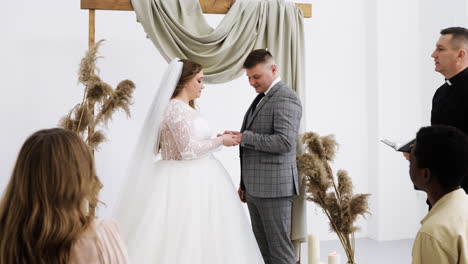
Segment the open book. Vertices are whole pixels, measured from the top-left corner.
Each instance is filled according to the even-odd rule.
[[[404,152],[409,152],[411,151],[411,147],[415,142],[416,139],[413,139],[407,142],[402,144],[395,142],[390,141],[386,139],[383,139],[380,141],[391,147],[397,151]]]

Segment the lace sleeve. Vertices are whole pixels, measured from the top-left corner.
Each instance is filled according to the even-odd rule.
[[[212,151],[221,145],[222,145],[222,138],[220,137],[209,139],[195,139],[193,131],[194,126],[193,122],[196,116],[188,109],[185,106],[175,105],[171,110],[166,119],[166,124],[169,129],[178,150],[183,160],[196,159]]]

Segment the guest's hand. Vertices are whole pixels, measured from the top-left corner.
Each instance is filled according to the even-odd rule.
[[[223,145],[227,147],[233,146],[237,146],[239,144],[234,137],[235,137],[234,135],[230,134],[223,134],[221,136],[223,140]]]
[[[238,194],[240,199],[243,203],[246,203],[245,192],[245,190],[242,190],[239,186],[238,190]]]

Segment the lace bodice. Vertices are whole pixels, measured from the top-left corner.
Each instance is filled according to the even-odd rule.
[[[222,144],[222,137],[212,138],[212,134],[210,129],[206,120],[201,117],[200,113],[192,108],[187,104],[177,99],[172,99],[169,103],[166,109],[161,127],[160,146],[160,150],[162,155],[162,159],[167,160],[187,160],[200,158],[208,154]]]

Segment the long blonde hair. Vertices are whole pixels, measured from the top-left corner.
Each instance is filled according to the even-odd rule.
[[[178,60],[183,63],[183,67],[180,79],[179,80],[177,85],[171,98],[173,98],[177,96],[184,88],[186,83],[190,81],[192,79],[202,70],[202,66],[198,63],[185,59]],[[189,105],[193,108],[195,108],[195,104],[194,100],[190,100]]]
[[[30,136],[23,145],[19,153],[12,175],[0,204],[0,264],[30,263],[64,264],[68,262],[73,244],[82,233],[94,221],[94,213],[98,200],[98,193],[102,186],[96,174],[93,156],[89,149],[80,137],[73,132],[57,128],[38,131]]]

